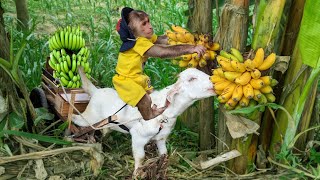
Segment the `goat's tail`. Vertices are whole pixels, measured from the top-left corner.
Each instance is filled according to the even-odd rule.
[[[82,66],[79,66],[78,69],[79,74],[81,78],[82,83],[82,87],[86,93],[87,93],[92,96],[94,92],[94,91],[98,90],[97,89],[92,83],[86,76],[84,72],[84,70]]]

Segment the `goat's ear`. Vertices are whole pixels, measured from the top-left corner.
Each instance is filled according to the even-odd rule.
[[[168,92],[167,97],[166,97],[169,102],[172,103],[174,99],[174,96],[179,93],[180,89],[180,85],[179,84],[175,84],[172,89]]]

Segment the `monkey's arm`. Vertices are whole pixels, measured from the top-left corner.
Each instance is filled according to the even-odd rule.
[[[161,35],[163,36],[158,36],[157,39],[154,44],[159,44],[168,45],[168,37],[165,35]]]
[[[163,46],[155,44],[155,45],[150,48],[150,49],[146,51],[144,55],[148,57],[168,58],[172,58],[180,56],[185,54],[198,53],[199,56],[203,55],[205,52],[206,48],[201,45],[193,46],[195,45],[184,44],[169,46]]]

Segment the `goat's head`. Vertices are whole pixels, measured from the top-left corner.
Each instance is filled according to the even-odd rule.
[[[179,74],[179,76],[178,80],[173,87],[173,88],[168,94],[167,98],[169,102],[171,101],[176,94],[183,93],[192,100],[197,100],[205,98],[216,95],[216,94],[214,90],[213,85],[209,78],[210,78],[210,76],[201,71],[194,68],[188,68]]]

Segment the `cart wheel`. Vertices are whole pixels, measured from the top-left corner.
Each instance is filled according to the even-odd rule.
[[[49,107],[48,104],[45,93],[44,93],[43,89],[36,87],[38,88],[34,88],[31,92],[30,95],[30,99],[34,107],[37,108],[42,107],[47,108]]]

